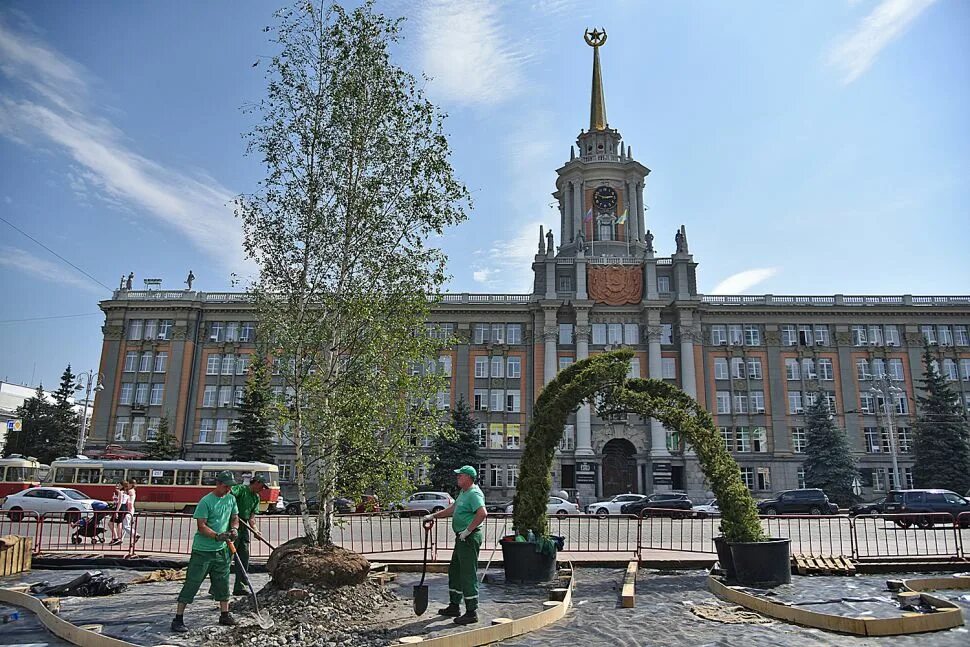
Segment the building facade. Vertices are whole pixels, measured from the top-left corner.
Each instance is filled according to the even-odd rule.
[[[645,221],[643,196],[649,171],[608,123],[598,54],[606,35],[595,31],[585,36],[593,51],[590,123],[579,135],[558,175],[554,195],[560,207],[559,237],[540,229],[533,265],[534,285],[529,294],[447,294],[434,310],[429,329],[457,340],[438,361],[451,386],[438,397],[443,409],[465,397],[478,420],[481,482],[490,499],[512,497],[535,398],[544,385],[569,363],[622,346],[635,351],[629,374],[669,381],[700,401],[712,414],[749,487],[759,496],[804,485],[805,410],[818,392],[828,400],[839,425],[846,429],[861,473],[864,495],[875,495],[893,485],[895,456],[901,481],[910,481],[916,381],[921,377],[924,342],[932,344],[940,368],[970,410],[970,296],[715,296],[698,294],[695,262],[683,224],[676,231],[666,256]],[[228,459],[228,437],[255,344],[254,312],[245,294],[121,289],[99,305],[105,314],[101,368],[105,389],[96,400],[91,444],[137,448],[150,438],[164,416],[191,459]],[[570,416],[554,467],[554,486],[578,495],[583,503],[615,493],[677,489],[701,499],[708,492],[695,457],[659,422],[632,416],[603,421],[586,405]],[[292,477],[293,449],[281,438],[277,454],[283,478]]]

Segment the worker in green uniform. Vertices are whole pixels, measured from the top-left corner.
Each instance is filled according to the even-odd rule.
[[[179,593],[176,615],[171,624],[171,631],[183,633],[188,631],[183,619],[185,607],[192,602],[206,576],[209,577],[213,598],[219,602],[220,614],[219,625],[235,626],[236,622],[229,614],[229,580],[231,556],[226,542],[235,540],[238,535],[239,519],[236,500],[230,493],[235,482],[231,472],[223,471],[217,474],[215,489],[200,500],[193,515],[197,524],[197,531],[193,540],[192,550],[183,587]]]
[[[477,573],[478,558],[483,539],[482,524],[487,516],[484,496],[481,490],[475,483],[478,471],[469,464],[454,470],[461,491],[453,504],[444,510],[424,516],[423,521],[431,521],[448,516],[452,516],[452,528],[457,537],[449,567],[449,605],[439,610],[437,614],[453,617],[456,624],[463,625],[479,622],[477,611],[479,591]],[[460,612],[460,604],[463,598],[466,611],[463,616]]]
[[[239,559],[248,573],[251,541],[249,528],[252,528],[253,534],[261,538],[255,519],[258,512],[260,501],[260,494],[266,486],[265,477],[258,473],[252,476],[248,485],[240,484],[232,487],[231,494],[236,500],[239,519],[245,523],[240,524],[238,539],[234,543]],[[233,595],[248,595],[250,591],[246,588],[245,580],[241,575],[236,564],[232,564],[235,575],[233,590]]]

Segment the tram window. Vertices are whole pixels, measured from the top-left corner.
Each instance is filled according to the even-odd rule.
[[[253,472],[245,471],[231,471],[232,475],[236,484],[248,483]]]
[[[176,478],[176,485],[199,485],[200,471],[184,470],[178,470]]]
[[[175,470],[152,470],[151,475],[151,485],[171,485],[174,483],[175,475]]]
[[[19,467],[6,467],[6,475],[4,479],[7,482],[23,482],[27,481],[27,468]]]
[[[103,469],[103,483],[107,483],[116,484],[125,479],[125,469]]]
[[[260,476],[261,476],[266,484],[272,487],[278,486],[275,476],[276,473],[273,473],[265,471],[260,471],[255,473]]]
[[[101,468],[79,468],[76,482],[80,484],[99,484],[101,481]]]
[[[58,467],[55,471],[55,483],[74,483],[75,468],[70,468]]]
[[[201,478],[201,484],[204,486],[212,486],[216,485],[217,481],[217,476],[221,470],[203,470]]]
[[[128,470],[127,479],[128,481],[133,482],[139,485],[143,485],[148,484],[149,478],[149,470]]]

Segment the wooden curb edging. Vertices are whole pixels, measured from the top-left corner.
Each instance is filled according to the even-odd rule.
[[[0,588],[0,601],[9,604],[27,609],[36,615],[44,627],[60,638],[80,647],[139,647],[133,643],[103,635],[75,625],[57,616],[47,608],[42,598],[37,598],[26,593],[26,587],[15,587],[13,588]]]
[[[632,561],[628,563],[623,582],[621,597],[621,604],[622,608],[635,608],[635,588],[638,566],[638,561]]]
[[[718,597],[770,617],[805,626],[836,632],[864,636],[884,636],[910,634],[942,630],[964,626],[962,609],[950,602],[910,588],[922,586],[928,590],[943,589],[970,589],[970,577],[912,579],[903,581],[903,588],[920,596],[925,602],[939,610],[934,613],[907,613],[895,618],[866,618],[835,615],[812,611],[773,601],[728,586],[712,575],[708,575],[709,589]]]
[[[426,639],[421,636],[411,636],[398,639],[397,644],[417,644],[430,647],[477,647],[505,640],[543,628],[563,618],[571,605],[571,597],[575,582],[571,565],[560,569],[559,576],[563,583],[564,589],[553,589],[550,593],[550,597],[562,597],[562,601],[552,600],[543,602],[544,610],[518,619],[494,618],[492,626],[478,628],[463,632]]]

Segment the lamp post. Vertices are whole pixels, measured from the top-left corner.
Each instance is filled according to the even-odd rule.
[[[99,372],[91,370],[80,374],[74,388],[75,392],[85,391],[84,409],[83,410],[76,448],[77,455],[83,455],[85,445],[87,436],[88,418],[88,409],[92,391],[96,393],[103,391],[102,379],[104,376]]]
[[[888,429],[889,442],[895,488],[903,487],[900,474],[897,455],[896,436],[894,412],[896,397],[904,391],[893,384],[892,378],[887,374],[883,373],[882,375],[873,374],[871,387],[868,392],[875,397],[881,397],[883,404],[883,412],[886,417]]]

